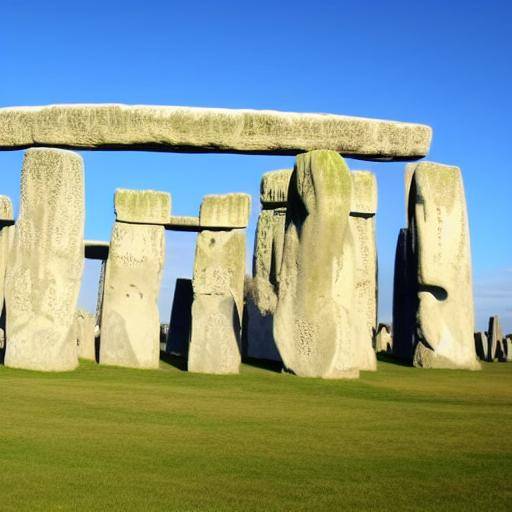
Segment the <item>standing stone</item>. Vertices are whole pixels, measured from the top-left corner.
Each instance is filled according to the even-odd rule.
[[[487,356],[488,350],[488,343],[487,334],[484,332],[477,332],[474,334],[475,346],[475,350],[477,355],[479,359],[483,361],[487,361],[488,355]]]
[[[506,359],[507,363],[512,361],[512,334],[508,334],[504,339],[504,343]]]
[[[389,354],[392,353],[393,341],[391,333],[391,326],[388,324],[380,323],[377,328],[375,339],[375,351],[378,353],[385,353]]]
[[[171,314],[166,346],[166,353],[187,357],[191,331],[191,312],[193,297],[192,280],[188,279],[178,278],[176,282]]]
[[[86,311],[79,309],[75,314],[75,333],[78,349],[78,358],[94,361],[96,360],[95,343],[95,333],[96,319],[95,315],[91,314]]]
[[[291,179],[289,190],[285,240],[279,283],[278,301],[274,322],[274,336],[285,366],[299,376],[334,378],[356,378],[359,374],[355,346],[351,334],[350,316],[353,291],[352,277],[354,249],[349,222],[352,183],[349,170],[343,159],[335,151],[319,150],[299,155]]]
[[[488,341],[487,360],[490,362],[497,360],[502,361],[506,358],[505,352],[503,344],[503,338],[504,338],[499,317],[496,315],[489,318],[489,324],[487,336],[488,336]]]
[[[278,283],[281,264],[285,229],[287,195],[292,169],[286,169],[269,172],[263,175],[260,188],[260,201],[263,208],[259,216],[256,234],[253,261],[253,279],[246,297],[246,302],[248,321],[247,331],[248,343],[247,355],[254,358],[280,361],[281,358],[276,346],[273,334],[273,318],[276,305],[276,288]]]
[[[413,353],[415,341],[415,331],[417,302],[415,268],[412,250],[410,231],[405,228],[400,230],[397,242],[394,267],[393,304],[393,355],[398,359],[409,362],[412,362]]]
[[[0,195],[0,362],[3,362],[5,349],[5,322],[6,318],[5,311],[5,277],[9,253],[12,245],[14,234],[14,221],[12,204],[10,198],[6,196]]]
[[[10,367],[47,371],[61,371],[75,369],[78,363],[76,344],[73,339],[73,325],[83,266],[84,194],[83,163],[80,156],[70,151],[40,148],[28,150],[25,155],[22,173],[20,213],[16,226],[12,250],[10,254],[5,286],[7,309],[7,341],[5,364]]]
[[[416,344],[413,359],[414,366],[428,368],[441,368],[476,369],[480,367],[476,357],[473,335],[474,321],[471,258],[466,204],[460,168],[423,161],[416,166],[411,186],[410,210],[409,215],[417,273],[417,286],[418,306],[416,318]]]
[[[373,338],[377,325],[377,255],[375,233],[375,216],[377,209],[377,184],[375,176],[371,172],[363,171],[353,171],[351,175],[352,181],[351,211],[349,219],[349,227],[352,233],[355,249],[354,288],[354,298],[351,311],[352,335],[357,347],[358,366],[360,370],[373,371],[377,369],[376,355],[373,346]]]
[[[205,196],[200,211],[200,225],[212,227],[217,224],[225,230],[214,230],[206,229],[199,233],[197,240],[193,278],[192,327],[188,358],[188,370],[192,372],[218,374],[238,373],[241,360],[241,323],[243,312],[243,301],[245,266],[245,229],[238,229],[242,225],[247,225],[250,209],[250,196],[246,194],[231,194],[223,196]],[[226,230],[231,225],[237,229]]]
[[[170,194],[151,190],[137,191],[118,189],[115,194],[116,221],[114,225],[105,275],[101,324],[100,363],[104,364],[137,368],[159,368],[159,336],[160,326],[158,306],[158,300],[165,254],[165,236],[164,227],[156,224],[165,224],[170,217],[171,203]],[[130,222],[147,222],[155,222],[155,224],[133,224]]]

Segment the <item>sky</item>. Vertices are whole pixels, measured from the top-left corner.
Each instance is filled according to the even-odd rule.
[[[428,160],[459,166],[463,172],[470,224],[477,331],[486,329],[489,315],[500,314],[505,332],[512,332],[512,166],[510,162],[512,105],[512,1],[322,1],[197,2],[151,1],[3,1],[0,22],[0,106],[95,102],[265,109],[304,112],[324,112],[423,123],[433,127],[433,141]],[[260,177],[266,171],[293,166],[293,157],[122,152],[81,152],[85,162],[86,196],[86,238],[109,240],[113,224],[113,193],[117,187],[165,190],[172,194],[174,215],[197,215],[202,196],[213,193],[248,192],[254,197],[248,236],[248,263],[259,209],[258,193]],[[397,235],[405,220],[403,163],[373,163],[347,159],[350,168],[372,170],[377,176],[379,191],[377,238],[379,261],[379,320],[390,322],[394,254]],[[167,232],[167,257],[160,298],[161,322],[168,321],[175,278],[192,276],[195,234]],[[11,196],[17,212],[23,151],[0,152],[0,193]],[[86,261],[79,304],[94,312],[99,268],[98,262]]]

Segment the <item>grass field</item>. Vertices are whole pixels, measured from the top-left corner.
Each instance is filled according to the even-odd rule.
[[[89,511],[333,511],[356,510],[512,510],[512,364],[485,364],[482,372],[424,371],[380,361],[378,373],[364,373],[357,382],[304,379],[244,365],[240,376],[213,376],[186,374],[163,362],[161,371],[140,371],[101,367],[83,362],[79,370],[64,374],[45,374],[0,368],[0,508],[1,512],[74,510]]]

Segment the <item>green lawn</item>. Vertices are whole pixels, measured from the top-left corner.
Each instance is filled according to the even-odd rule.
[[[83,362],[79,370],[65,374],[45,374],[0,368],[0,508],[2,512],[74,510],[123,511],[226,511],[463,510],[512,510],[512,364],[485,364],[481,372],[422,370],[381,362],[377,373],[363,373],[359,381],[323,381],[276,373],[245,365],[240,376],[213,376],[186,374],[163,362],[160,371],[141,371],[102,367]]]

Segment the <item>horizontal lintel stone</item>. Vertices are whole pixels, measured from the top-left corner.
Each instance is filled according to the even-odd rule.
[[[316,149],[333,150],[345,156],[370,160],[414,160],[424,157],[429,151],[433,131],[428,125],[330,114],[280,112],[282,111],[111,104],[65,104],[44,106],[0,108],[0,150],[24,149],[30,147],[56,147],[72,149],[143,150],[178,152],[197,152],[294,155]]]
[[[114,203],[116,216],[116,220],[120,222],[128,222],[146,224],[166,224],[169,220],[171,212],[171,197],[170,193],[151,190],[140,190],[116,189],[114,197]]]

